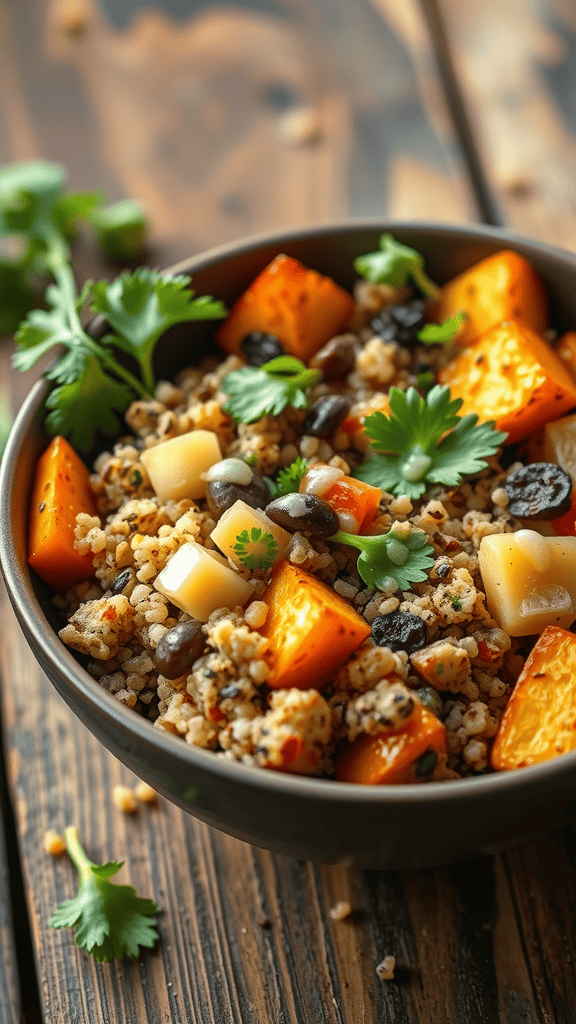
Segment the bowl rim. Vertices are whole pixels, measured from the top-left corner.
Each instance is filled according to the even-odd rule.
[[[212,751],[190,745],[181,738],[156,728],[144,718],[123,705],[101,687],[78,662],[50,625],[35,594],[27,564],[22,569],[11,555],[14,549],[11,537],[12,518],[11,513],[19,451],[28,430],[34,423],[42,400],[48,389],[48,383],[42,377],[30,390],[15,419],[0,466],[0,563],[11,602],[27,639],[35,654],[40,648],[67,688],[75,690],[85,708],[99,717],[104,713],[132,741],[150,747],[159,747],[170,759],[182,761],[188,767],[234,782],[306,799],[324,798],[330,802],[351,801],[372,804],[403,804],[409,807],[424,802],[483,801],[504,793],[509,795],[549,786],[552,780],[576,773],[576,750],[517,771],[500,772],[424,784],[371,786],[269,770],[216,756]],[[223,260],[275,244],[279,246],[310,237],[326,237],[349,231],[380,231],[425,233],[431,236],[500,241],[562,262],[576,272],[576,255],[558,247],[523,236],[504,228],[473,224],[396,220],[380,217],[361,217],[278,229],[240,238],[179,261],[164,270],[165,274],[193,274]],[[89,728],[86,721],[76,712],[81,722]],[[96,327],[101,318],[95,318],[92,324]]]

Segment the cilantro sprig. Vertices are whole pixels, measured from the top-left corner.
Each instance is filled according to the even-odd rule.
[[[272,498],[283,496],[291,493],[298,492],[301,481],[308,470],[308,464],[305,458],[298,456],[290,465],[280,470],[275,481],[267,477],[264,478],[271,492]]]
[[[69,927],[75,929],[75,943],[89,954],[98,962],[109,962],[114,958],[135,957],[139,956],[139,947],[152,948],[159,937],[154,926],[158,908],[152,899],[139,897],[132,886],[114,884],[108,880],[122,867],[123,862],[111,862],[101,865],[94,864],[87,856],[82,846],[78,831],[74,826],[65,829],[65,840],[68,853],[78,872],[79,888],[76,897],[60,904],[48,923],[56,929]]]
[[[344,531],[339,531],[329,540],[356,547],[360,552],[357,562],[358,571],[362,579],[369,587],[390,593],[398,589],[409,590],[412,583],[425,581],[428,571],[434,565],[433,549],[427,540],[427,536],[423,531],[412,529],[408,532],[397,531],[394,527],[385,534],[376,536],[362,536],[350,534]]]
[[[107,252],[119,255],[122,244],[122,258],[133,258],[141,254],[147,227],[147,218],[139,205],[130,199],[105,207],[101,192],[84,192],[70,193],[66,191],[66,171],[61,165],[39,160],[0,167],[0,239],[4,239],[0,257],[0,333],[12,333],[30,308],[36,304],[45,286],[42,281],[51,273],[50,260],[56,238],[61,252],[67,259],[70,245],[78,233],[78,221],[84,221],[93,228],[100,244]]]
[[[267,570],[271,567],[278,553],[277,541],[270,532],[266,532],[259,528],[254,527],[249,531],[245,528],[236,538],[236,543],[233,548],[239,559],[246,568]]]
[[[465,476],[479,472],[486,467],[486,457],[493,455],[506,439],[508,434],[494,429],[494,421],[478,424],[478,416],[473,413],[460,418],[457,413],[462,405],[462,399],[451,399],[450,388],[435,385],[423,399],[413,387],[405,391],[392,387],[389,394],[390,416],[377,411],[365,419],[365,433],[378,453],[370,455],[367,461],[356,469],[355,477],[397,495],[406,495],[412,500],[421,496],[431,482],[457,487]]]
[[[279,415],[287,405],[297,408],[308,408],[307,391],[321,380],[321,371],[309,369],[295,356],[283,355],[275,358],[259,367],[247,367],[232,372],[223,379],[221,388],[228,398],[223,408],[238,423],[253,423],[268,414]]]
[[[428,276],[424,269],[424,257],[415,250],[399,242],[389,232],[380,237],[378,251],[357,257],[354,261],[354,267],[359,274],[370,282],[385,284],[398,288],[404,286],[411,279],[426,297],[436,299],[439,294],[439,288]]]

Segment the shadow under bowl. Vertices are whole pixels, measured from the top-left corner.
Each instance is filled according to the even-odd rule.
[[[225,760],[158,729],[103,690],[55,633],[57,620],[49,589],[28,570],[25,533],[34,463],[47,441],[41,422],[41,408],[48,386],[41,380],[25,400],[10,437],[0,473],[0,560],[10,598],[29,645],[45,673],[74,713],[111,752],[164,796],[203,821],[243,841],[302,859],[372,868],[422,868],[487,853],[545,834],[567,823],[573,815],[576,778],[576,752],[530,768],[450,782],[403,786],[359,786],[262,770]],[[237,242],[185,260],[167,271],[191,274],[195,293],[215,295],[230,305],[274,256],[283,251],[351,288],[354,281],[353,258],[377,248],[380,234],[386,230],[424,255],[428,274],[440,283],[500,249],[511,248],[525,256],[542,276],[550,293],[554,323],[559,329],[576,324],[576,256],[498,229],[421,223],[395,223],[372,218],[286,231]],[[158,374],[167,379],[209,344],[213,325],[195,324],[167,334],[158,344],[156,360]]]

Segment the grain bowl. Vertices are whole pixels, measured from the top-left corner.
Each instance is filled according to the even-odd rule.
[[[47,442],[41,426],[41,406],[47,387],[43,380],[35,387],[22,408],[11,436],[2,465],[1,551],[3,571],[14,608],[34,654],[57,689],[81,720],[116,756],[168,798],[206,822],[248,842],[300,858],[384,868],[423,867],[497,849],[557,828],[570,818],[576,754],[571,752],[532,767],[443,781],[429,781],[424,785],[364,785],[261,769],[256,765],[219,757],[152,725],[103,689],[84,668],[85,662],[62,644],[56,631],[60,626],[51,591],[28,570],[26,525],[35,461]],[[524,256],[544,281],[551,301],[553,326],[559,331],[576,324],[576,259],[569,254],[497,230],[418,224],[391,224],[375,221],[356,221],[277,234],[233,244],[183,262],[169,271],[192,275],[195,293],[215,295],[230,307],[258,274],[281,252],[351,289],[356,278],[352,261],[361,254],[374,251],[384,231],[423,254],[428,274],[440,284],[504,248]],[[198,323],[174,329],[160,341],[157,352],[158,377],[169,379],[208,350],[215,325]],[[91,329],[97,334],[103,326],[96,320]]]

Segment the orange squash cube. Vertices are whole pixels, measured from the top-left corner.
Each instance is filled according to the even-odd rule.
[[[470,344],[474,339],[501,321],[511,319],[540,334],[547,328],[549,321],[548,303],[544,284],[527,261],[520,255],[510,250],[504,250],[478,263],[443,286],[439,297],[430,312],[432,321],[442,322],[462,310],[467,313],[467,319],[457,335],[456,344],[460,347]]]
[[[345,517],[340,527],[350,533],[359,534],[364,533],[376,517],[383,493],[381,489],[348,476],[342,476],[322,497],[338,515]],[[346,521],[351,516],[352,520],[347,526]]]
[[[354,309],[354,301],[350,293],[339,286],[330,278],[306,267],[298,261],[286,255],[279,255],[263,270],[233,306],[227,318],[216,333],[216,340],[227,353],[242,355],[240,345],[245,336],[254,331],[273,334],[278,337],[285,351],[306,363],[323,345],[345,327]]]
[[[74,534],[76,515],[82,511],[94,517],[97,512],[89,477],[89,471],[65,438],[56,435],[40,458],[37,465],[31,500],[28,547],[30,565],[42,579],[56,590],[62,591],[79,581],[92,578],[94,574],[91,554],[79,554],[74,547]]]
[[[494,326],[466,348],[460,351],[439,373],[440,383],[450,386],[452,398],[463,398],[463,404],[458,415],[477,413],[481,421],[495,420],[497,428],[509,433],[509,442],[522,440],[552,419],[556,419],[576,405],[576,382],[553,349],[533,331],[514,321],[507,321]]]
[[[516,684],[503,716],[492,748],[491,761],[494,768],[501,771],[512,770],[545,761],[576,748],[576,635],[556,626],[549,626],[544,630],[528,658]]]
[[[269,640],[273,671],[267,682],[272,689],[297,688],[302,689],[321,688],[364,641],[370,633],[370,626],[355,611],[347,601],[330,588],[299,568],[287,562],[282,562],[274,572],[270,583],[262,599],[268,606],[267,619],[259,632]]]
[[[446,750],[446,730],[442,722],[431,712],[418,704],[403,726],[390,732],[378,734],[363,734],[351,743],[346,745],[337,757],[335,778],[339,781],[372,785],[412,783],[418,781],[414,771],[415,762],[429,749],[443,754]]]

